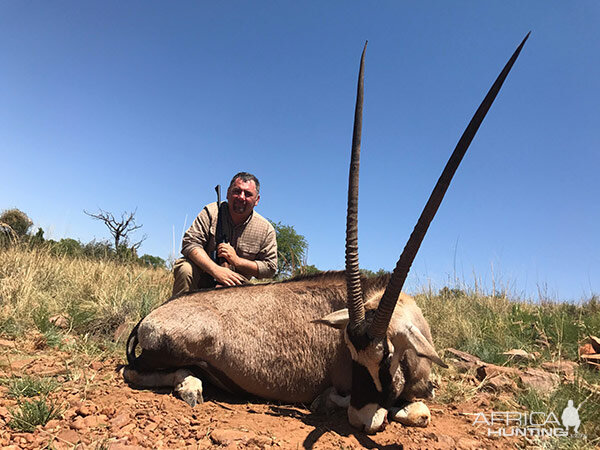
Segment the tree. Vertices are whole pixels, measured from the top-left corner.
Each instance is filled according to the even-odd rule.
[[[12,209],[4,210],[0,216],[0,221],[6,224],[15,232],[18,237],[26,236],[33,223],[26,213],[16,208]]]
[[[270,221],[275,229],[278,249],[278,275],[288,276],[298,272],[301,267],[306,266],[306,260],[308,245],[305,237],[297,233],[293,226],[285,225],[280,222],[276,222]]]
[[[150,265],[155,268],[165,268],[166,266],[166,261],[160,257],[146,254],[145,254],[139,258],[141,262],[145,264]]]
[[[84,213],[96,220],[100,220],[106,225],[114,240],[114,248],[117,253],[122,252],[126,249],[130,249],[133,254],[137,254],[137,250],[147,237],[145,234],[142,239],[129,246],[129,241],[130,233],[141,228],[143,225],[136,224],[135,220],[135,216],[137,209],[130,213],[126,212],[122,212],[120,219],[116,219],[112,213],[99,209],[99,212],[95,214],[90,213],[84,210]]]

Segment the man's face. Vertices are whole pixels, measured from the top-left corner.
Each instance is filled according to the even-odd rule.
[[[254,207],[258,203],[260,196],[257,192],[255,183],[253,180],[247,181],[237,178],[227,192],[227,199],[230,206],[230,210],[234,213],[240,215],[249,215],[252,211]]]

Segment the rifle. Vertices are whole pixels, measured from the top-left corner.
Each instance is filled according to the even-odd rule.
[[[222,203],[221,202],[221,185],[215,186],[215,190],[217,194],[217,204],[218,210],[217,223],[215,237],[215,242],[217,248],[220,243],[228,243],[228,238],[223,229],[223,213],[221,210]],[[221,257],[217,257],[217,249],[213,253],[213,260],[219,265],[225,267],[229,267],[229,265],[225,259]]]

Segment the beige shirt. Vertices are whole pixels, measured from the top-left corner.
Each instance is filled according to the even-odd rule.
[[[259,278],[268,278],[273,276],[277,269],[277,246],[275,230],[269,222],[254,210],[245,222],[239,225],[234,225],[226,207],[221,209],[228,212],[223,218],[223,226],[225,235],[229,237],[229,242],[235,250],[238,256],[256,262],[258,266]],[[201,247],[210,255],[216,248],[216,231],[218,212],[217,203],[213,202],[204,207],[184,235],[182,242],[182,254],[187,257],[194,248]]]

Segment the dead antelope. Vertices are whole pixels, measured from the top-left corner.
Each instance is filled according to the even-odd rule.
[[[359,271],[357,236],[358,181],[362,117],[365,44],[360,64],[349,180],[346,240],[346,271],[297,278],[278,283],[203,290],[172,298],[147,316],[135,327],[127,343],[128,366],[123,373],[126,381],[137,386],[173,386],[180,397],[193,406],[202,400],[202,384],[197,375],[231,392],[247,393],[267,399],[285,402],[310,402],[320,399],[326,403],[347,407],[349,423],[370,433],[383,429],[388,416],[407,425],[425,426],[431,421],[427,405],[415,399],[430,397],[433,389],[429,377],[432,361],[446,368],[434,349],[429,326],[412,298],[400,292],[419,247],[461,160],[527,39],[527,35],[507,63],[465,130],[436,185],[391,275],[371,279],[361,278]],[[141,346],[141,354],[136,357],[135,348]]]

